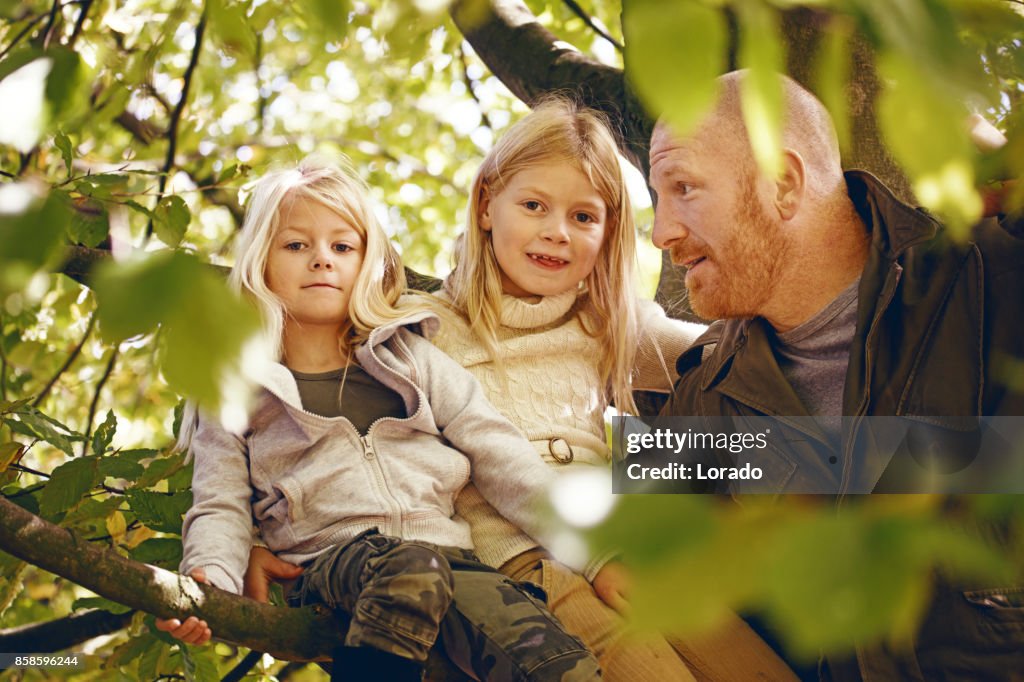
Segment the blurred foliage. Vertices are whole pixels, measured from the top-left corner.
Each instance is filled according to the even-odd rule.
[[[485,68],[446,16],[444,2],[397,0],[304,0],[288,3],[253,0],[79,0],[56,2],[0,0],[0,492],[27,509],[138,560],[174,568],[180,557],[180,516],[190,503],[190,466],[169,448],[180,417],[180,395],[218,400],[233,383],[227,379],[253,326],[251,314],[201,262],[230,266],[229,251],[250,176],[314,153],[348,156],[370,184],[380,214],[411,268],[442,276],[463,217],[465,194],[479,160],[504,128],[526,111]],[[693,498],[625,499],[603,532],[636,558],[636,611],[652,626],[694,628],[707,625],[726,607],[763,610],[800,652],[842,647],[852,637],[907,636],[927,596],[929,572],[937,562],[974,574],[999,575],[1008,562],[945,522],[934,505],[910,501],[833,516],[801,504],[734,506]],[[847,41],[855,28],[869,37],[886,87],[877,112],[893,153],[911,175],[923,200],[965,225],[977,211],[975,182],[1021,173],[1022,21],[1019,3],[976,0],[822,1],[809,3],[833,16],[819,59],[823,97],[839,118],[840,135],[848,139],[843,87],[850,73]],[[625,55],[637,90],[654,112],[669,108],[684,125],[708,104],[711,79],[724,68],[729,30],[722,3],[637,0],[627,6]],[[76,679],[153,679],[169,673],[204,680],[222,676],[245,653],[224,644],[198,649],[177,646],[137,616],[128,632],[89,642],[90,669]],[[793,2],[731,2],[740,34],[739,62],[756,70],[743,106],[762,162],[771,165],[778,133],[779,92],[767,71],[785,60],[778,15]],[[0,553],[0,610],[5,628],[45,620],[85,606],[110,606],[84,590]],[[556,35],[604,63],[622,67],[623,54],[562,1],[530,0],[529,7]],[[967,108],[983,111],[1011,135],[1010,149],[981,166],[960,125]],[[65,248],[74,244],[108,250],[114,258],[93,276],[91,290],[58,273]],[[622,44],[619,2],[595,0],[578,3],[598,27]],[[979,499],[976,513],[1021,519],[1019,502]],[[284,666],[265,657],[253,671],[264,680]],[[650,209],[638,213],[641,233],[650,231]],[[55,672],[26,671],[22,679],[44,679]],[[659,262],[648,246],[644,263]]]

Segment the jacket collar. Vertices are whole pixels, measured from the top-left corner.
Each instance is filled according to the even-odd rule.
[[[781,416],[806,416],[807,411],[782,373],[772,350],[768,323],[762,318],[741,318],[716,322],[696,344],[717,343],[717,348],[701,363],[701,390],[706,391],[713,387],[724,394],[766,414]],[[865,171],[850,171],[845,173],[847,190],[871,237],[872,246],[864,272],[859,299],[863,301],[865,279],[872,279],[912,246],[934,238],[939,228],[937,221],[924,211],[910,207],[899,200],[873,175]],[[858,323],[858,335],[862,331]]]

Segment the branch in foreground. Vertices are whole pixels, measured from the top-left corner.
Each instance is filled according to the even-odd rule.
[[[43,569],[66,578],[110,600],[165,618],[195,615],[207,621],[218,637],[236,644],[268,653],[281,660],[307,660],[326,659],[330,651],[342,637],[341,623],[328,610],[318,607],[282,608],[264,604],[197,583],[185,576],[124,558],[112,550],[88,542],[66,530],[39,518],[6,499],[0,499],[0,549]]]
[[[40,623],[34,623],[0,631],[0,651],[30,653],[50,653],[69,649],[90,639],[115,632],[127,626],[130,622],[134,612],[130,611],[120,614],[115,614],[108,611],[94,609],[53,620]]]

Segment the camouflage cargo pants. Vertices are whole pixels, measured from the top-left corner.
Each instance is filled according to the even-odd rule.
[[[539,588],[514,582],[478,561],[471,551],[391,538],[370,530],[344,544],[330,549],[311,561],[288,598],[294,606],[320,602],[336,610],[349,621],[344,645],[371,647],[423,663],[436,641],[455,665],[478,680],[583,682],[601,678],[597,661],[578,639],[567,634],[538,597],[543,595]]]

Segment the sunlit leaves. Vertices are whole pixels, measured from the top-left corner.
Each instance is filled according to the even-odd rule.
[[[68,509],[78,503],[84,494],[97,483],[99,475],[99,459],[95,457],[79,457],[68,461],[54,470],[42,494],[40,502],[40,514],[47,518],[51,518],[57,514]]]
[[[192,491],[172,493],[164,493],[152,491],[133,489],[127,489],[126,494],[133,511],[140,522],[152,529],[163,532],[177,534],[181,533],[182,516],[192,504]]]
[[[98,315],[104,338],[115,341],[151,332],[160,324],[163,328],[162,368],[167,381],[181,393],[215,406],[220,404],[223,382],[237,364],[242,346],[259,328],[255,311],[240,301],[214,273],[191,256],[178,252],[164,252],[122,263],[110,263],[95,274],[94,287],[99,303]]]
[[[973,157],[974,153],[966,128],[967,110],[954,94],[901,55],[893,53],[878,55],[879,74],[888,81],[877,105],[879,122],[888,147],[913,180],[915,192],[924,205],[943,216],[955,233],[965,237],[967,228],[981,215],[982,203],[974,185]]]
[[[741,83],[741,104],[743,117],[755,158],[766,174],[773,177],[781,171],[782,158],[783,94],[782,85],[778,75],[784,70],[783,45],[778,14],[766,4],[757,1],[740,3],[736,8],[740,26],[739,67],[749,70],[747,76]]]
[[[640,0],[626,4],[624,11],[624,32],[627,38],[625,59],[627,74],[650,113],[656,116],[664,116],[678,134],[682,135],[692,130],[713,103],[717,90],[716,77],[726,70],[726,19],[717,7],[699,2],[677,2],[665,3],[654,0]]]
[[[37,271],[53,266],[58,257],[65,229],[70,219],[69,207],[59,193],[43,194],[37,184],[24,182],[0,185],[0,295],[21,289]]]
[[[0,80],[0,102],[19,102],[19,106],[8,106],[0,107],[0,144],[7,144],[24,153],[32,149],[43,134],[47,118],[45,108],[45,82],[52,67],[52,61],[41,57],[27,64]]]
[[[184,237],[191,219],[191,215],[187,205],[182,197],[173,194],[161,200],[153,212],[154,230],[158,238],[167,245],[173,247],[178,246]]]
[[[246,13],[249,2],[240,2],[236,0],[209,0],[206,4],[207,18],[210,31],[219,45],[229,52],[241,53],[247,56],[252,56],[256,49],[256,38],[246,19]]]
[[[845,18],[837,16],[830,19],[828,27],[824,34],[816,63],[815,91],[831,115],[841,150],[845,152],[850,151],[852,142],[846,86],[849,82],[852,68],[851,52],[852,24]]]

